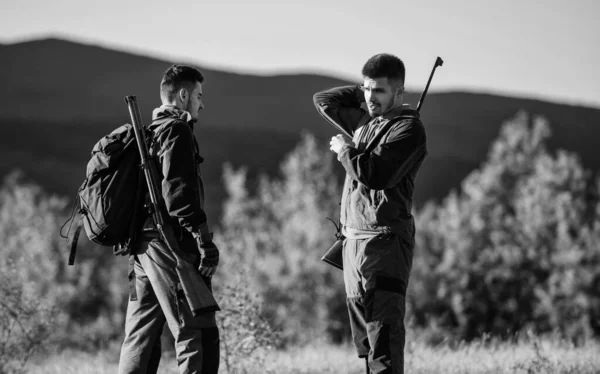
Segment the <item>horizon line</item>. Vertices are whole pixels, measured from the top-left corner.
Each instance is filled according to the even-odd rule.
[[[355,78],[328,69],[308,68],[272,68],[267,71],[248,67],[244,68],[223,64],[219,65],[201,61],[194,61],[189,58],[179,57],[134,46],[127,46],[108,42],[92,38],[88,38],[66,33],[54,32],[45,33],[32,33],[27,36],[17,37],[9,39],[0,37],[0,46],[8,46],[46,40],[57,40],[92,47],[100,48],[117,52],[165,61],[177,61],[219,72],[241,75],[252,75],[258,77],[275,77],[301,75],[313,75],[352,82],[357,80],[359,73]],[[562,105],[600,110],[600,102],[581,99],[567,99],[538,94],[533,94],[488,88],[459,86],[449,86],[442,88],[431,87],[427,92],[437,94],[450,94],[455,93],[478,94],[545,102]],[[412,85],[406,89],[412,94],[419,94],[424,87],[419,88]]]

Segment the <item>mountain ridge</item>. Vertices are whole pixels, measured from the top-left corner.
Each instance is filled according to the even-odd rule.
[[[335,71],[303,69],[296,73],[288,72],[276,72],[264,73],[253,71],[245,71],[241,69],[228,70],[213,66],[206,66],[201,62],[195,62],[185,58],[179,59],[158,53],[139,49],[131,50],[121,46],[113,46],[100,42],[87,40],[60,33],[56,33],[38,37],[33,37],[13,42],[0,42],[0,46],[10,47],[16,45],[23,45],[41,43],[64,43],[73,45],[100,49],[110,52],[122,53],[147,59],[152,59],[162,61],[170,60],[219,72],[242,76],[251,76],[259,78],[277,77],[284,76],[312,76],[335,79],[342,81],[348,81],[352,78],[335,73]],[[487,95],[510,98],[521,100],[528,100],[575,107],[591,109],[600,109],[599,105],[590,102],[580,101],[566,101],[555,98],[541,98],[531,94],[521,94],[516,92],[500,91],[481,89],[451,88],[442,89],[436,88],[435,85],[429,89],[429,94],[451,94],[460,93],[482,95]],[[415,86],[407,90],[410,92],[420,91],[424,86],[422,87]]]
[[[89,152],[98,139],[130,119],[122,97],[133,94],[138,96],[143,120],[148,123],[153,108],[159,105],[158,87],[161,76],[172,62],[107,48],[52,38],[2,45],[0,103],[0,177],[15,168],[21,169],[51,191],[69,195],[73,195],[82,180]],[[218,214],[225,193],[221,181],[223,162],[229,162],[236,166],[247,164],[252,176],[262,172],[275,175],[282,157],[294,147],[303,132],[311,132],[324,143],[337,132],[316,113],[311,96],[322,89],[353,83],[324,75],[306,74],[288,74],[269,76],[251,75],[208,69],[192,64],[200,68],[206,79],[204,84],[206,108],[195,131],[207,161],[202,170],[207,180],[207,196],[215,196],[209,203],[209,214]],[[550,144],[553,148],[563,148],[578,153],[587,168],[598,170],[600,161],[596,159],[594,139],[600,139],[600,110],[590,107],[483,93],[451,91],[429,93],[420,115],[428,131],[429,155],[419,174],[415,196],[417,207],[430,199],[441,199],[453,188],[457,188],[464,177],[485,159],[490,143],[496,138],[501,124],[523,110],[533,115],[541,114],[549,119],[553,133]],[[414,107],[420,95],[409,91],[404,99]]]

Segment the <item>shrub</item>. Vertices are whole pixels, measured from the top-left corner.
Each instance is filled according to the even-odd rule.
[[[0,248],[0,269],[3,274],[10,269],[13,283],[9,290],[18,291],[24,300],[32,300],[44,307],[56,310],[51,340],[57,345],[75,345],[80,348],[94,348],[100,345],[106,345],[109,341],[122,334],[125,296],[127,292],[126,260],[113,257],[111,249],[94,246],[81,237],[75,266],[67,266],[68,247],[59,235],[61,225],[66,219],[64,212],[67,206],[67,199],[47,195],[40,186],[27,181],[21,172],[13,172],[6,177],[0,191],[0,241],[4,244]]]
[[[238,273],[237,277],[231,277],[227,285],[221,287],[217,295],[221,309],[217,316],[217,322],[220,330],[221,348],[221,365],[227,373],[238,374],[262,372],[260,369],[264,367],[266,356],[269,351],[279,346],[281,342],[279,332],[263,315],[263,309],[264,305],[259,296],[251,291],[247,282],[248,272],[243,270]]]
[[[281,165],[281,178],[270,179],[264,175],[260,179],[254,195],[250,193],[246,184],[246,168],[235,170],[227,164],[224,170],[224,179],[229,196],[224,205],[221,235],[229,253],[224,260],[224,273],[242,264],[253,271],[246,281],[266,302],[265,313],[275,325],[281,326],[283,338],[307,341],[317,336],[328,335],[339,342],[346,332],[347,319],[342,273],[319,260],[334,240],[334,228],[325,217],[338,217],[340,189],[333,167],[331,152],[320,146],[312,135],[304,135],[302,141],[286,158]]]
[[[438,324],[458,338],[472,339],[486,332],[499,336],[506,336],[529,329],[539,332],[559,331],[569,338],[584,339],[600,332],[597,325],[599,300],[600,258],[598,247],[600,235],[597,207],[597,189],[575,155],[560,149],[554,156],[546,149],[545,142],[551,131],[545,120],[537,118],[532,121],[524,113],[504,125],[498,139],[493,143],[486,161],[463,181],[461,190],[450,194],[441,204],[429,204],[418,213],[417,249],[408,300],[417,325]]]

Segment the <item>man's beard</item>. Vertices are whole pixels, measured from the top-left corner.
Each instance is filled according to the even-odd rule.
[[[191,104],[189,102],[185,110],[190,114],[191,118],[192,118],[190,122],[193,124],[197,123],[198,119],[196,114],[196,118],[192,112]]]
[[[381,115],[384,115],[390,111],[395,107],[396,101],[396,97],[394,96],[390,101],[388,105],[385,110],[382,111]]]
[[[375,117],[384,115],[394,108],[396,102],[395,98],[392,98],[392,99],[385,108],[382,108],[382,106],[380,103],[376,104],[378,106],[372,111],[368,106],[369,113],[371,117]],[[378,109],[380,110],[376,112],[377,108]]]

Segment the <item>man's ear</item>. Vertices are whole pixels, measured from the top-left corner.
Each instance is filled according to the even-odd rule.
[[[186,103],[189,96],[189,93],[187,89],[185,88],[181,88],[178,93],[180,100],[184,103]]]
[[[397,89],[396,92],[396,96],[401,96],[404,92],[405,90],[404,85],[400,85]]]

